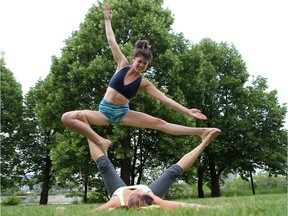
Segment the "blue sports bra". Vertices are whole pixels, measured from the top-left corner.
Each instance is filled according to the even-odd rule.
[[[109,83],[109,87],[113,88],[115,90],[121,94],[128,99],[130,99],[135,96],[140,86],[142,80],[142,76],[141,75],[134,81],[133,82],[126,85],[124,85],[124,80],[125,76],[131,67],[124,67],[118,72],[114,74]]]

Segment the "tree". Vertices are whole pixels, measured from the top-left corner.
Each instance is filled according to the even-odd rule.
[[[197,104],[208,117],[208,121],[199,123],[198,125],[215,126],[220,127],[222,133],[204,153],[201,159],[201,165],[198,169],[198,184],[201,185],[201,181],[205,179],[204,171],[208,169],[210,173],[210,183],[212,196],[219,196],[221,176],[234,169],[243,170],[247,171],[261,166],[260,164],[264,162],[262,157],[264,152],[257,150],[259,142],[263,144],[268,140],[272,140],[270,144],[266,146],[262,145],[262,149],[271,153],[268,146],[274,141],[278,146],[276,155],[282,155],[284,143],[280,144],[281,136],[281,130],[285,116],[285,107],[278,104],[275,92],[267,92],[267,86],[265,80],[261,79],[255,82],[253,87],[246,87],[249,75],[246,70],[245,64],[236,48],[232,45],[222,42],[218,44],[210,39],[202,39],[200,43],[192,46],[191,51],[184,60],[190,62],[190,68],[184,68],[183,72],[182,89],[188,103]],[[263,129],[267,135],[269,131],[273,132],[273,136],[264,136]],[[200,186],[199,191],[199,196],[205,196]],[[263,103],[262,99],[267,97],[267,103]],[[259,152],[262,156],[256,156],[255,152]],[[277,161],[283,165],[283,159]],[[250,168],[246,167],[248,162]],[[259,132],[263,136],[258,136]],[[260,125],[256,128],[254,125]],[[274,120],[275,124],[271,124]]]
[[[246,129],[250,127],[250,131],[245,131],[246,135],[243,139],[243,142],[247,148],[245,152],[248,158],[242,158],[241,163],[241,168],[237,170],[243,178],[250,176],[250,177],[253,186],[252,177],[252,173],[255,173],[257,169],[260,169],[268,171],[270,175],[287,175],[286,157],[285,155],[287,148],[287,130],[283,129],[285,117],[287,110],[286,104],[280,105],[277,98],[277,91],[268,92],[267,79],[259,76],[252,80],[252,85],[247,87],[247,107],[244,114],[245,116],[244,120],[246,124]]]
[[[256,112],[262,109],[259,105],[248,102],[249,95],[254,95],[254,89],[250,92],[245,88],[249,75],[246,70],[245,64],[236,48],[232,45],[222,42],[218,44],[210,39],[204,39],[198,44],[192,45],[180,34],[171,33],[171,26],[173,22],[171,11],[162,8],[163,0],[125,0],[121,1],[112,0],[108,2],[112,9],[117,8],[113,13],[112,25],[119,43],[125,55],[129,56],[135,42],[139,39],[144,38],[150,40],[154,60],[144,75],[170,97],[188,107],[198,107],[208,116],[209,120],[204,122],[197,121],[174,111],[145,95],[138,96],[131,101],[130,109],[142,111],[176,124],[214,127],[221,125],[222,133],[205,152],[201,157],[198,166],[199,185],[205,181],[207,176],[204,172],[209,170],[209,174],[212,196],[219,196],[221,176],[227,172],[240,167],[247,170],[246,166],[235,158],[245,162],[252,157],[247,153],[247,147],[250,141],[243,138],[252,136],[248,127],[252,125],[247,116],[252,118]],[[87,189],[93,180],[97,179],[88,151],[86,140],[65,127],[60,120],[63,113],[70,110],[89,109],[98,110],[98,104],[103,96],[116,67],[105,36],[103,13],[103,3],[99,2],[88,11],[78,31],[73,32],[71,37],[66,40],[60,58],[53,56],[51,70],[48,76],[36,86],[33,95],[33,103],[35,115],[41,133],[45,165],[41,168],[43,173],[43,204],[53,177],[58,178],[62,182],[69,180],[84,185],[84,200],[87,200]],[[116,167],[121,167],[121,176],[127,184],[144,182],[152,179],[144,175],[144,170],[168,166],[199,142],[193,137],[175,137],[157,131],[120,126],[95,127],[99,134],[112,140],[113,145],[109,150],[109,156]],[[283,118],[274,114],[268,118]],[[75,159],[80,162],[71,164]],[[278,110],[282,110],[281,105]]]
[[[202,40],[197,44],[192,45],[190,52],[187,52],[182,62],[190,62],[185,64],[181,74],[185,79],[181,79],[181,89],[185,96],[188,105],[199,107],[207,115],[208,120],[204,122],[197,121],[197,126],[218,127],[222,130],[222,133],[204,153],[201,157],[201,166],[198,167],[198,172],[199,196],[202,197],[204,196],[201,186],[204,176],[204,171],[209,168],[210,176],[210,181],[212,196],[220,196],[219,177],[224,170],[215,171],[218,166],[217,162],[220,158],[224,158],[222,146],[227,147],[222,138],[228,132],[225,126],[231,122],[225,119],[237,118],[241,114],[236,112],[241,108],[242,104],[239,100],[239,95],[243,94],[243,87],[249,76],[246,70],[244,62],[235,47],[223,42],[219,44],[207,38]]]
[[[1,190],[7,188],[12,187],[15,183],[20,181],[23,174],[19,168],[20,161],[19,160],[17,151],[19,126],[21,124],[22,118],[23,107],[22,103],[23,99],[22,93],[21,86],[15,79],[12,72],[6,67],[4,58],[2,55],[0,60],[0,64],[1,92],[1,130],[0,134],[1,142]]]
[[[107,43],[105,34],[102,3],[98,2],[99,6],[91,8],[85,18],[85,22],[80,25],[79,31],[74,32],[71,38],[67,39],[60,58],[53,57],[51,71],[53,82],[54,91],[50,92],[50,96],[66,103],[59,103],[56,111],[59,119],[66,110],[81,109],[98,109],[97,104],[102,98],[116,67],[113,57]],[[187,48],[185,39],[181,44],[182,35],[178,36],[169,33],[173,21],[170,11],[161,8],[163,1],[129,1],[109,1],[111,8],[117,8],[113,14],[112,22],[117,39],[124,53],[129,56],[135,42],[140,38],[145,38],[150,41],[155,60],[146,73],[149,78],[169,95],[179,101],[185,103],[183,96],[177,85],[168,85],[174,79],[173,70],[169,69],[168,75],[162,76],[171,65],[177,70],[177,66],[173,66],[174,58],[178,59],[176,63],[180,65],[179,58],[181,51]],[[184,145],[194,139],[178,137],[176,143],[170,136],[155,131],[116,126],[105,128],[97,127],[97,133],[111,139],[114,144],[109,153],[114,165],[122,167],[121,176],[127,184],[141,181],[142,176],[146,164],[153,164],[153,166],[174,161],[175,152],[180,155],[185,151]],[[146,95],[142,95],[132,100],[130,104],[131,109],[136,109],[176,123],[194,124],[193,120],[183,116],[153,100]],[[66,144],[62,142],[58,143],[59,153],[63,152],[63,148],[68,148],[67,153],[73,155],[78,149],[72,151],[74,141],[71,137],[71,129],[60,131],[66,138]],[[55,166],[63,164],[60,156],[53,155],[57,160]],[[164,67],[162,66],[165,59],[172,63]],[[75,175],[77,171],[73,169],[71,176]],[[155,158],[161,157],[161,162]],[[43,118],[48,117],[47,113]]]
[[[50,77],[48,76],[45,81],[39,80],[34,88],[31,88],[29,92],[25,95],[24,106],[23,122],[21,126],[21,138],[19,141],[20,145],[19,146],[19,156],[22,164],[25,168],[27,172],[32,172],[36,174],[37,181],[42,183],[42,189],[39,204],[48,204],[48,192],[53,182],[52,163],[50,156],[51,150],[53,145],[55,145],[54,135],[54,131],[51,127],[50,124],[53,124],[53,115],[49,115],[51,121],[46,123],[42,117],[42,115],[48,114],[44,112],[54,107],[45,107],[50,99],[48,96],[48,92],[51,91],[51,86],[49,81]],[[53,104],[57,106],[57,103]],[[45,126],[49,125],[49,127]]]

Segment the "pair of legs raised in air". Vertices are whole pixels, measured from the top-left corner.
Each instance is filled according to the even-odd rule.
[[[201,143],[195,148],[191,151],[184,155],[176,164],[180,166],[183,170],[184,171],[188,170],[194,163],[199,156],[208,145],[214,139],[220,134],[220,130],[214,130],[212,131],[202,139]],[[93,160],[94,161],[106,154],[106,152],[103,152],[102,149],[91,140],[87,138],[89,145],[90,153]],[[90,127],[88,121],[85,117],[85,116],[80,114],[78,118],[81,122],[89,127]]]
[[[163,120],[149,115],[144,113],[131,110],[130,109],[119,123],[121,125],[127,125],[136,127],[141,128],[147,128],[157,130],[173,135],[195,135],[199,137],[203,140],[211,133],[218,133],[222,132],[217,128],[200,128],[190,127],[169,123]],[[85,110],[80,111],[72,111],[64,113],[61,119],[63,123],[76,132],[84,136],[89,140],[99,146],[103,153],[107,156],[107,150],[112,144],[110,140],[102,137],[95,132],[89,125],[95,125],[104,126],[110,124],[106,117],[99,111]],[[87,120],[87,124],[83,120],[83,115]]]

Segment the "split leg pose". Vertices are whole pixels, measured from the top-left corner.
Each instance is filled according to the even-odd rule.
[[[102,125],[116,124],[133,126],[141,128],[147,128],[161,131],[173,135],[194,135],[203,139],[211,133],[220,132],[218,128],[200,128],[190,127],[169,123],[163,120],[141,112],[134,111],[129,109],[129,103],[130,99],[141,93],[146,93],[160,102],[176,111],[181,112],[197,119],[206,120],[207,118],[201,111],[195,108],[189,109],[168,97],[154,86],[152,82],[142,76],[148,67],[148,63],[152,60],[152,54],[149,48],[149,43],[146,39],[137,41],[134,47],[132,59],[130,63],[121,51],[117,42],[111,25],[112,13],[108,4],[104,4],[104,13],[106,36],[114,58],[117,64],[116,70],[110,81],[105,94],[99,106],[99,111],[93,110],[82,110],[70,111],[63,114],[61,119],[63,123],[76,132],[86,137],[99,146],[106,156],[107,150],[111,145],[111,141],[102,137],[89,127],[89,125],[84,124],[78,117],[80,113],[86,117],[90,125]]]

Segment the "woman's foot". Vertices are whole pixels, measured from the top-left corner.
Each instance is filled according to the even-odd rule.
[[[217,137],[221,132],[221,130],[217,128],[203,128],[203,131],[201,135],[200,136],[203,141],[210,133],[212,133],[216,132],[217,133]]]
[[[215,130],[210,131],[210,132],[203,140],[202,138],[202,142],[201,144],[206,147],[208,146],[210,142],[216,138],[220,133],[221,131],[219,129],[215,128]]]
[[[98,142],[97,144],[101,150],[104,154],[106,156],[108,156],[108,151],[109,147],[113,144],[112,143],[109,139],[104,139],[103,137],[103,142],[102,140],[99,144]]]

